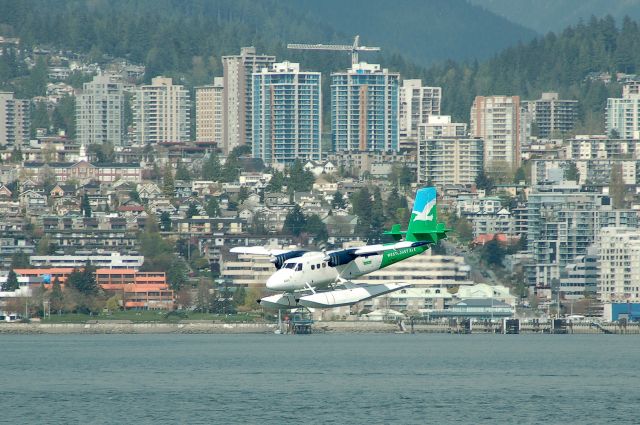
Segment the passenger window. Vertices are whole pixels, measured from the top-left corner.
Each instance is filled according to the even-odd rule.
[[[301,263],[297,264],[296,272],[297,271],[301,271],[302,269],[302,263]]]
[[[326,267],[326,263],[322,263],[322,267],[325,268]]]
[[[311,265],[311,270],[314,270],[315,268],[315,266],[313,265]]]
[[[317,268],[319,269],[320,268],[320,264],[317,264],[316,267]]]

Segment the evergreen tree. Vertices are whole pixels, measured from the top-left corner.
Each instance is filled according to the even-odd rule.
[[[206,212],[209,217],[216,217],[219,215],[220,209],[218,201],[215,197],[211,196],[209,198],[205,207]]]
[[[176,171],[175,180],[186,181],[188,182],[192,180],[191,175],[189,171],[186,167],[182,162],[180,159],[177,163]]]
[[[96,295],[99,289],[98,285],[95,279],[95,268],[88,261],[82,271],[74,269],[67,279],[66,284],[80,293],[84,295]]]
[[[306,219],[300,207],[296,204],[289,212],[286,217],[283,227],[283,231],[288,234],[298,237],[305,228],[306,224]]]
[[[172,223],[170,215],[167,211],[163,211],[160,216],[160,229],[163,231],[171,231],[172,225]]]
[[[238,197],[238,203],[243,203],[249,196],[249,191],[247,187],[245,186],[241,186],[239,190]]]
[[[164,195],[170,198],[173,198],[175,193],[175,186],[173,174],[172,169],[170,164],[167,164],[164,170],[163,177],[163,184],[162,191]]]
[[[92,215],[92,211],[88,196],[89,195],[85,192],[82,199],[81,206],[81,211],[84,217],[90,218]]]
[[[11,269],[8,275],[6,284],[5,285],[4,284],[3,291],[12,292],[18,289],[19,287],[19,281],[18,283],[17,275],[13,269]]]
[[[336,191],[333,196],[331,203],[331,207],[335,209],[342,209],[346,208],[347,204],[343,194],[339,191]]]
[[[325,224],[317,214],[311,214],[306,220],[304,231],[309,234],[313,236],[316,244],[320,242],[326,242],[328,238],[328,232],[327,228]]]
[[[10,268],[12,269],[21,268],[30,268],[29,255],[22,251],[18,251],[12,255]]]
[[[64,308],[64,297],[61,288],[60,281],[56,275],[53,282],[50,297],[49,295],[50,308],[55,311],[61,313]]]
[[[202,173],[201,175],[203,180],[209,180],[216,181],[220,180],[222,167],[217,153],[214,151],[209,154],[209,155],[202,167]]]
[[[186,218],[190,218],[189,219],[195,216],[199,215],[199,211],[196,204],[193,202],[192,201],[189,205],[189,207],[186,213]]]
[[[271,193],[280,192],[285,184],[285,177],[283,173],[277,170],[271,171],[272,177],[265,189],[266,192]]]

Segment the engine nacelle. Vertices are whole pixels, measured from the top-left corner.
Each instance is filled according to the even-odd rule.
[[[355,249],[351,250],[345,250],[332,253],[328,254],[326,259],[330,267],[334,267],[346,264],[352,261],[358,256],[354,254]]]
[[[270,261],[273,263],[278,270],[282,267],[285,261],[289,259],[299,257],[305,254],[308,251],[302,250],[294,250],[296,251],[291,251],[273,256]]]

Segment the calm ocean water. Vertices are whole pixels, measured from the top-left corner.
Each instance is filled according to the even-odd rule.
[[[640,339],[633,336],[595,335],[475,335],[318,334],[312,335],[0,335],[0,423],[32,424],[105,423],[263,424],[306,423],[361,424],[459,423],[470,424],[568,424],[640,423],[640,389]]]

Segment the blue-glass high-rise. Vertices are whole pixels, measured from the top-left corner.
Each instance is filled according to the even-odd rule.
[[[300,72],[299,64],[285,62],[273,64],[272,69],[264,69],[253,74],[253,111],[252,140],[253,157],[262,159],[265,164],[280,164],[289,165],[297,159],[306,160],[321,160],[321,74],[317,72]]]
[[[364,63],[354,64],[350,70],[331,74],[332,147],[334,151],[397,151],[399,146],[399,74],[390,72],[379,65]]]

